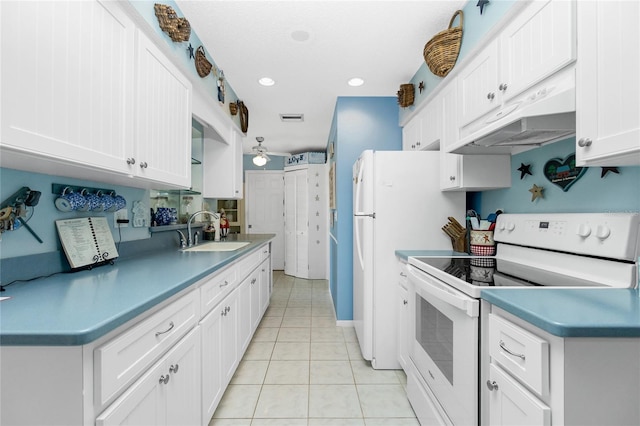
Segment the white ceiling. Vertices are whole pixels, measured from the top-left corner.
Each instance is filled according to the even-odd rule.
[[[249,154],[257,136],[265,137],[264,144],[270,151],[297,153],[325,150],[337,96],[395,96],[401,83],[408,83],[423,62],[422,51],[426,42],[436,33],[446,28],[453,13],[464,6],[466,0],[376,1],[314,1],[300,0],[278,1],[269,0],[251,1],[211,0],[207,1],[177,0],[177,4],[219,68],[223,70],[229,84],[249,109],[249,126],[242,150]],[[304,123],[283,123],[278,116],[282,114],[304,113]],[[274,79],[276,84],[270,87],[259,86],[257,80],[265,75]],[[353,77],[362,77],[366,83],[360,87],[349,87],[346,82]],[[307,41],[298,41],[291,36],[301,32],[309,33]]]

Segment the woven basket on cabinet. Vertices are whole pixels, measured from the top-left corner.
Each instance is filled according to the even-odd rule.
[[[169,35],[173,42],[181,42],[188,41],[191,33],[191,29],[189,21],[185,18],[179,18],[172,7],[165,5],[155,3],[154,8],[155,14],[158,20],[160,28]]]
[[[425,61],[431,72],[437,76],[444,77],[453,69],[459,53],[463,30],[463,19],[464,15],[461,9],[455,12],[450,21],[448,29],[442,31],[437,34],[425,45],[423,53]],[[454,20],[459,14],[460,18],[458,26],[452,27]]]
[[[202,45],[197,48],[195,59],[195,65],[198,75],[202,78],[206,77],[210,73],[212,68],[212,64],[206,58],[203,46]]]
[[[403,108],[413,105],[414,101],[415,93],[415,89],[413,84],[401,84],[400,89],[397,93],[398,99],[398,104]]]

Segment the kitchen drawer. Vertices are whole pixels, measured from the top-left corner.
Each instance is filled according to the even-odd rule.
[[[155,361],[192,328],[196,325],[199,318],[199,292],[196,290],[189,293],[129,329],[94,351],[94,366],[96,403],[101,407],[113,397],[121,391],[148,368]]]
[[[546,397],[549,392],[549,343],[526,330],[494,314],[489,314],[489,351],[492,361],[497,363],[537,394],[542,397]]]
[[[239,281],[241,281],[247,276],[262,262],[263,258],[263,251],[267,251],[268,256],[268,250],[267,246],[263,246],[248,255],[237,262],[236,265],[238,272]]]
[[[201,317],[203,317],[215,307],[229,291],[234,288],[238,281],[238,271],[237,266],[233,265],[219,272],[218,272],[205,283],[201,287]]]

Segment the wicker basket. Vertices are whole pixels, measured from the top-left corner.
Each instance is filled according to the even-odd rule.
[[[403,108],[413,105],[415,93],[415,89],[413,84],[401,84],[400,89],[397,93],[398,97],[398,104]]]
[[[191,33],[191,29],[189,21],[185,18],[179,18],[173,8],[169,6],[161,4],[155,4],[154,6],[155,14],[158,20],[160,28],[169,35],[173,42],[181,42],[188,41]]]
[[[448,29],[442,31],[437,34],[425,45],[423,53],[425,61],[431,72],[437,76],[444,77],[449,73],[454,66],[458,57],[463,31],[463,13],[461,9],[455,12],[450,21]],[[460,15],[459,25],[455,27],[451,27],[457,15]]]
[[[239,111],[240,115],[240,120],[241,128],[242,132],[246,134],[247,130],[248,130],[249,118],[249,114],[248,109],[242,101],[238,100],[237,103],[237,107]]]
[[[204,79],[211,71],[212,67],[212,63],[207,60],[206,57],[203,46],[202,45],[197,48],[195,59],[195,67],[199,76]]]

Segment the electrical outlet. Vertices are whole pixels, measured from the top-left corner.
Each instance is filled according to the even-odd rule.
[[[125,208],[115,211],[114,214],[114,227],[117,228],[127,227],[129,226],[128,219],[128,212],[126,208]],[[117,221],[121,220],[119,221],[127,220],[127,222],[125,223],[119,222]]]

